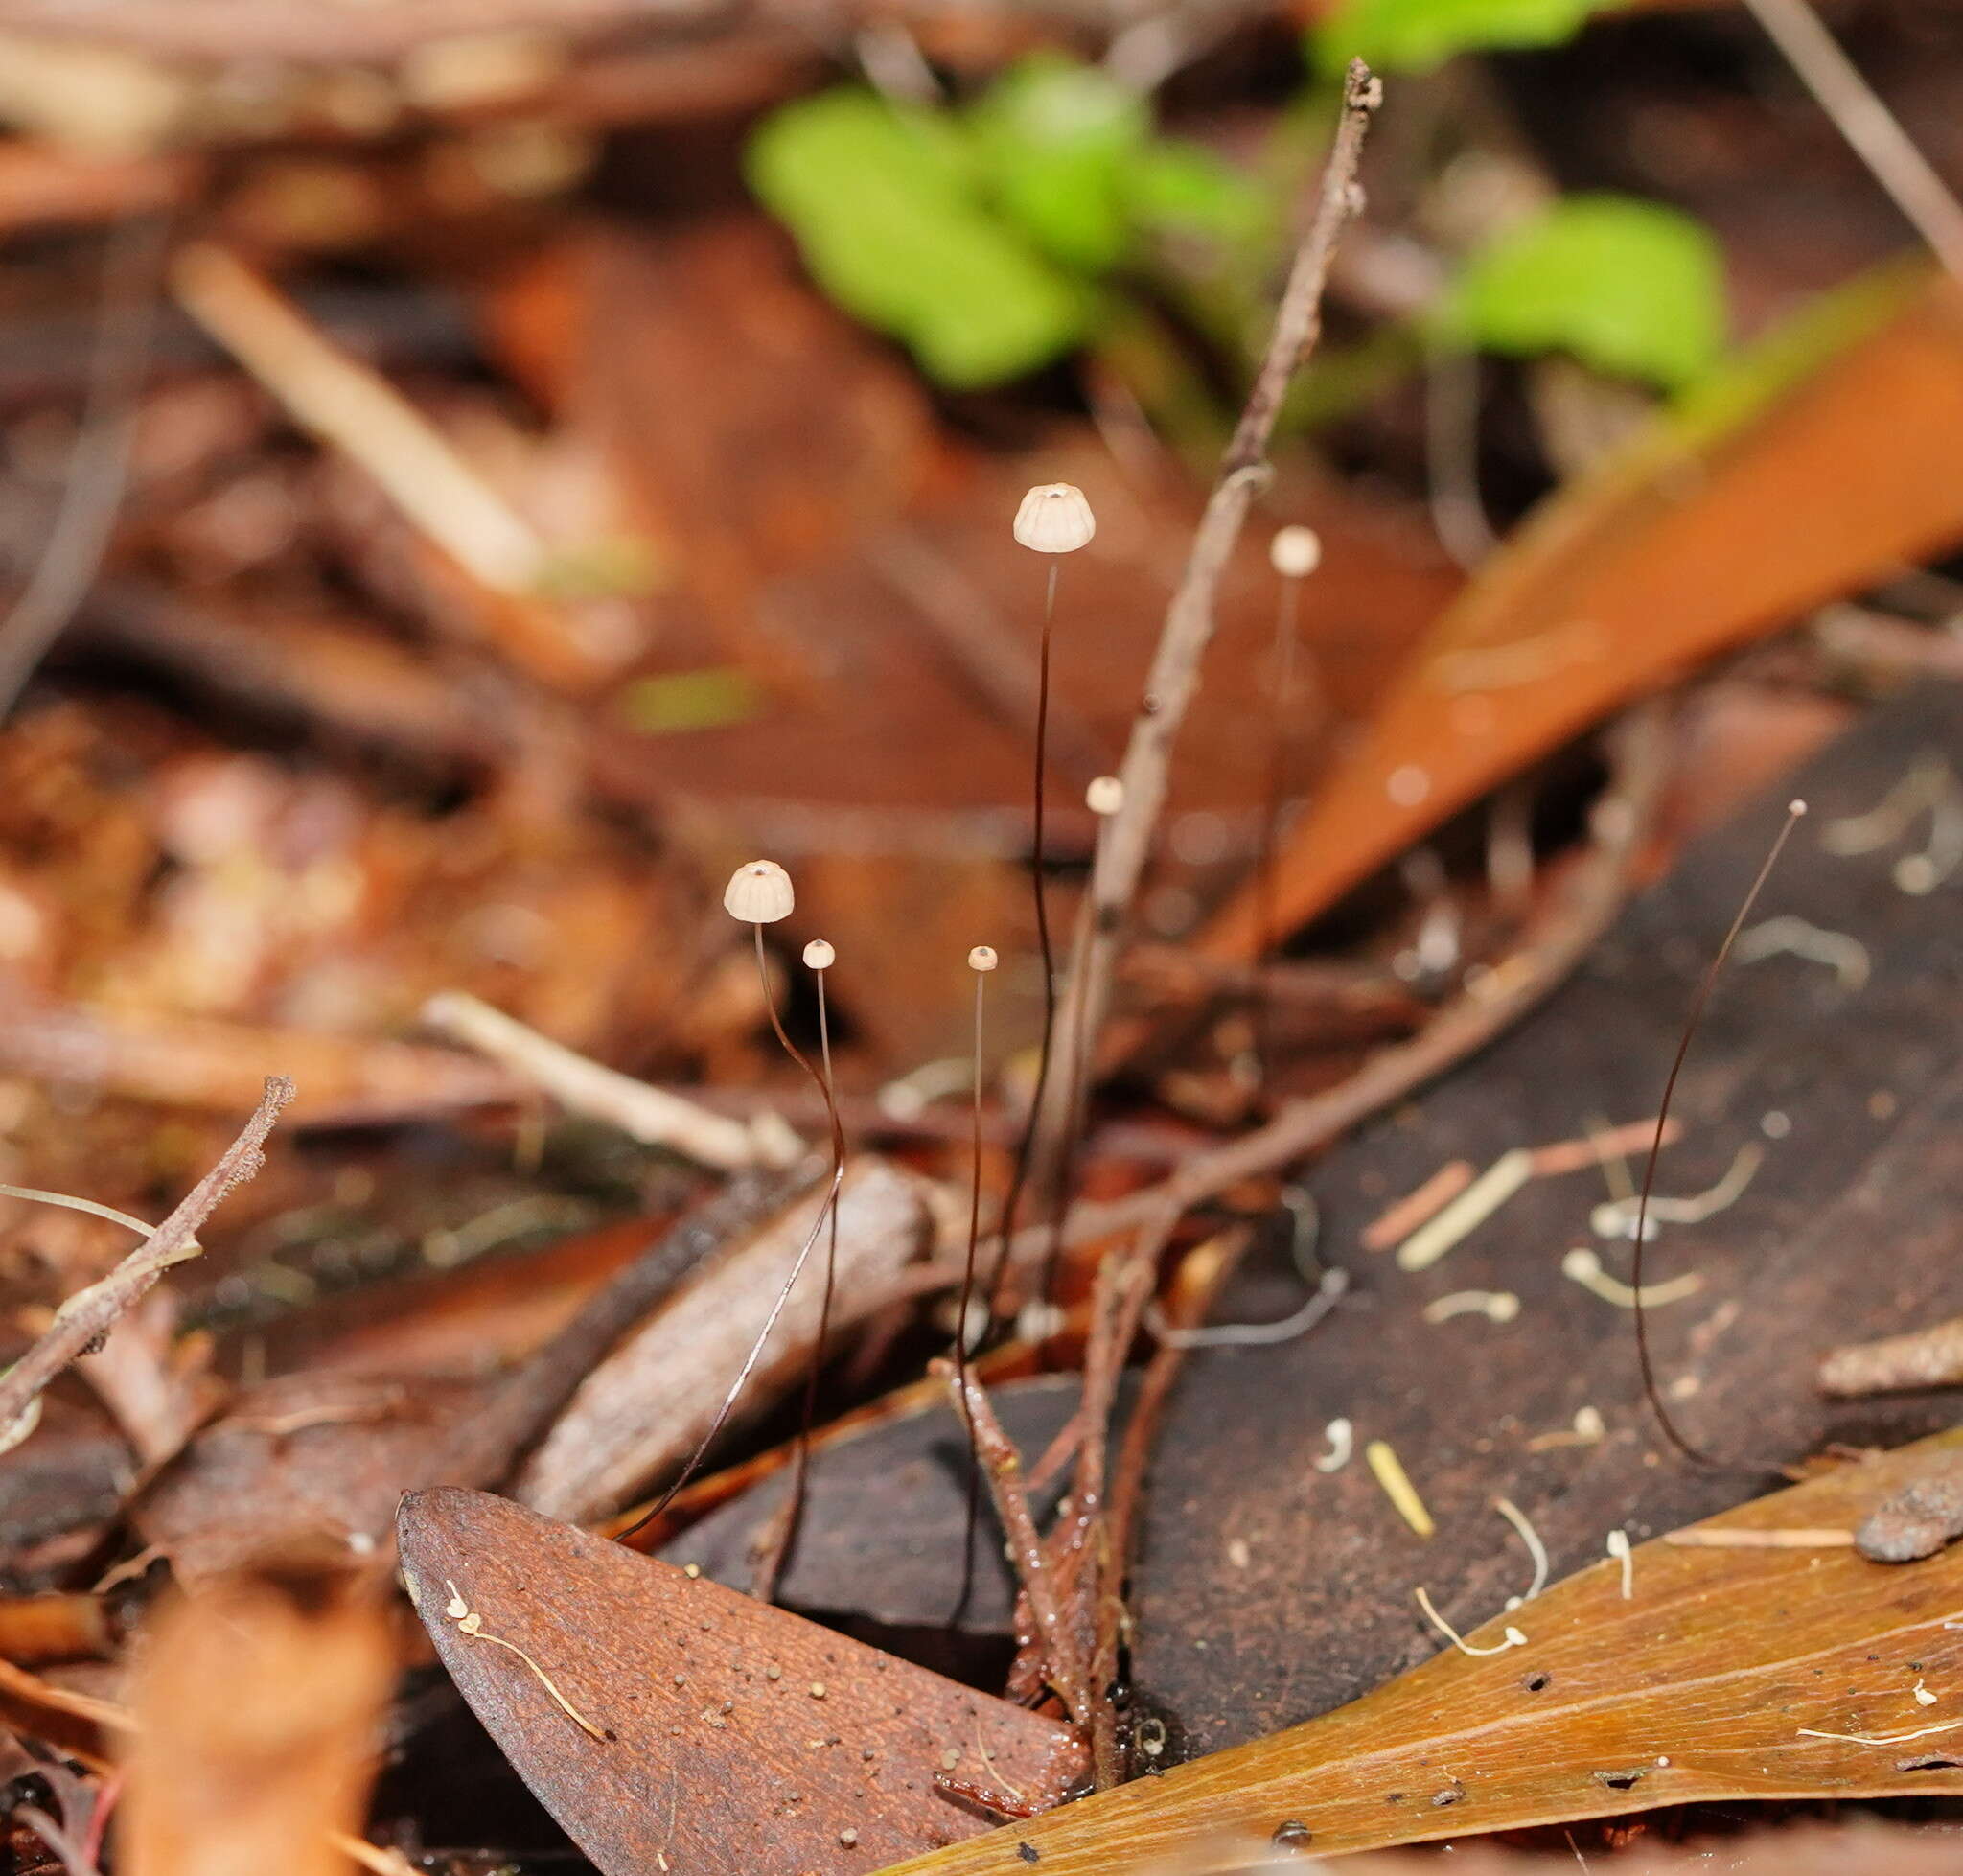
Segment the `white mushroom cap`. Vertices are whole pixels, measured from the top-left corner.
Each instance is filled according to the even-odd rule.
[[[726,909],[733,918],[746,923],[772,923],[787,917],[794,909],[795,897],[790,876],[774,862],[760,860],[742,865],[731,876],[723,897]]]
[[[968,965],[977,972],[990,972],[997,968],[998,957],[996,951],[988,945],[977,945],[968,954]]]
[[[816,971],[822,971],[831,967],[835,961],[835,950],[830,942],[821,938],[816,938],[807,943],[803,950],[802,959],[806,966]]]
[[[1302,524],[1281,528],[1273,537],[1270,548],[1271,564],[1276,571],[1285,578],[1305,578],[1316,570],[1322,560],[1322,543],[1314,530]]]
[[[1079,489],[1065,482],[1031,487],[1024,498],[1014,521],[1013,531],[1016,542],[1036,552],[1058,554],[1074,551],[1086,545],[1095,535],[1095,519],[1087,499]]]
[[[1094,778],[1087,786],[1085,797],[1086,805],[1091,812],[1101,817],[1115,816],[1123,806],[1124,789],[1121,780],[1114,776],[1100,776]]]

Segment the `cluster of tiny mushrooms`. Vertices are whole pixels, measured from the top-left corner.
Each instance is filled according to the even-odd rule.
[[[1081,489],[1052,482],[1028,489],[1013,521],[1014,540],[1049,558],[1039,644],[1029,866],[1042,980],[1043,1018],[1035,1081],[1000,1218],[997,1271],[983,1292],[983,1330],[993,1319],[1049,1076],[1057,1006],[1055,969],[1045,890],[1045,807],[1051,651],[1061,557],[1086,547],[1096,535],[1095,516]],[[746,1384],[781,1309],[827,1221],[832,1233],[818,1346],[824,1345],[845,1147],[833,1088],[825,982],[837,952],[822,937],[807,942],[801,956],[816,986],[822,1066],[815,1066],[791,1041],[778,1015],[764,945],[764,927],[789,918],[795,908],[794,883],[778,863],[759,858],[737,868],[725,890],[724,907],[735,920],[751,926],[765,1007],[781,1045],[817,1082],[832,1123],[830,1185],[778,1299],[707,1435],[642,1522],[658,1515],[693,1474]],[[1271,537],[1269,560],[1280,585],[1274,644],[1276,730],[1257,890],[1271,895],[1274,840],[1289,796],[1297,624],[1302,585],[1322,564],[1322,544],[1314,529],[1287,524]],[[1694,1274],[1646,1291],[1640,1282],[1641,1249],[1656,1216],[1702,1216],[1698,1201],[1653,1200],[1649,1185],[1665,1133],[1670,1086],[1666,1087],[1641,1193],[1621,1193],[1592,1220],[1602,1236],[1634,1239],[1637,1282],[1626,1285],[1605,1275],[1596,1253],[1583,1247],[1568,1253],[1563,1273],[1636,1315],[1640,1344],[1643,1309],[1693,1293],[1702,1281]],[[950,1364],[954,1397],[965,1422],[968,1412],[966,1357],[980,1340],[973,1318],[981,1229],[985,984],[1001,961],[995,947],[980,942],[966,956],[975,984],[972,1085],[974,1134],[967,1245]],[[1520,1148],[1455,1193],[1441,1191],[1441,1202],[1401,1238],[1397,1262],[1407,1271],[1426,1268],[1537,1171],[1533,1153]],[[1432,1518],[1389,1444],[1372,1440],[1364,1455],[1389,1500],[1419,1535],[1429,1535]],[[1040,1288],[1047,1306],[1083,1090],[1066,1090],[1064,1138],[1055,1156],[1057,1224]],[[1503,1323],[1516,1314],[1519,1301],[1509,1292],[1462,1292],[1426,1309],[1428,1322],[1474,1312]],[[1796,802],[1693,1007],[1691,1029],[1707,992],[1804,804]],[[1421,1587],[1416,1597],[1427,1620],[1455,1647],[1467,1654],[1492,1654],[1525,1644],[1521,1631],[1508,1624],[1495,1647],[1472,1647],[1441,1616]],[[1300,1332],[1342,1294],[1340,1284],[1328,1284],[1288,1322],[1255,1326],[1259,1340]],[[1101,826],[1122,811],[1126,791],[1118,776],[1092,779],[1084,800]],[[1536,1568],[1529,1600],[1546,1582],[1546,1555],[1529,1520],[1508,1500],[1494,1502],[1527,1544]],[[1749,1147],[1702,1205],[1713,1211],[1736,1195],[1757,1167],[1758,1148]],[[1348,1461],[1352,1434],[1348,1420],[1330,1423],[1332,1451],[1317,1468],[1335,1471]],[[1607,1537],[1608,1558],[1622,1566],[1624,1595],[1629,1594],[1629,1540],[1619,1529]],[[1156,1333],[1184,1347],[1224,1332],[1172,1332],[1154,1320]],[[793,1504],[802,1490],[810,1416],[797,1443]],[[1263,956],[1279,942],[1268,899],[1261,912]],[[1073,1078],[1081,1079],[1087,1052],[1080,1036],[1070,1053]]]
[[[1011,530],[1019,545],[1049,558],[1040,636],[1031,803],[1030,872],[1034,919],[1041,964],[1043,1018],[1034,1086],[1000,1222],[1002,1249],[986,1304],[991,1315],[1030,1162],[1033,1136],[1049,1074],[1057,1007],[1055,966],[1046,898],[1046,779],[1051,653],[1061,558],[1088,546],[1096,533],[1096,517],[1081,489],[1059,481],[1030,487],[1020,503]],[[833,1141],[830,1191],[794,1264],[783,1294],[788,1295],[828,1218],[836,1252],[837,1202],[843,1176],[844,1147],[832,1083],[825,980],[838,956],[829,940],[814,938],[801,951],[816,989],[823,1066],[817,1068],[789,1041],[777,1013],[764,945],[764,927],[787,919],[795,910],[795,889],[787,870],[774,861],[757,858],[735,869],[724,892],[725,910],[738,922],[751,927],[766,1009],[781,1044],[816,1081],[831,1117]],[[1322,564],[1322,544],[1314,529],[1297,524],[1281,527],[1271,539],[1270,563],[1282,585],[1274,646],[1278,702],[1274,777],[1262,870],[1271,860],[1274,823],[1284,807],[1300,587]],[[957,1398],[965,1401],[965,1357],[979,1338],[971,1329],[981,1232],[981,1145],[986,981],[1001,961],[996,948],[981,942],[966,957],[976,984],[972,1094],[975,1116],[974,1169],[967,1250],[954,1340]],[[776,1318],[774,1310],[715,1423],[694,1457],[647,1516],[658,1516],[690,1476],[745,1385]],[[1085,788],[1085,805],[1102,827],[1120,813],[1126,797],[1120,777],[1101,774]],[[1072,1088],[1065,1105],[1065,1138],[1057,1162],[1059,1214],[1082,1101],[1082,1088]],[[1071,1058],[1080,1079],[1086,1052],[1079,1037]],[[1052,1269],[1045,1267],[1042,1287],[1046,1304]]]

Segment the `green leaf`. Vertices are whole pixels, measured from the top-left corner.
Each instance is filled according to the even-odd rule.
[[[1714,238],[1696,220],[1658,204],[1605,194],[1564,197],[1542,215],[1507,232],[1471,259],[1446,298],[1436,330],[1446,342],[1521,356],[1564,350],[1602,372],[1676,388],[1707,371],[1722,351],[1727,322],[1721,259]]]
[[[1275,217],[1274,197],[1260,184],[1200,144],[1161,138],[1140,150],[1125,170],[1120,186],[1129,220],[1150,236],[1186,240],[1200,238],[1230,251],[1245,248],[1271,232]]]
[[[833,300],[865,322],[904,341],[932,378],[952,388],[977,388],[1005,382],[1054,359],[1082,338],[1092,308],[1091,295],[989,214],[979,194],[973,151],[952,126],[930,111],[898,106],[863,90],[839,89],[785,105],[758,127],[747,152],[747,177],[759,199],[790,228],[812,273]]]
[[[1604,0],[1347,0],[1311,32],[1314,63],[1326,75],[1339,74],[1351,58],[1360,57],[1377,72],[1428,72],[1460,52],[1560,44],[1574,35]]]
[[[1052,259],[1092,275],[1106,272],[1122,258],[1130,233],[1120,199],[1120,176],[1129,159],[1145,145],[1151,129],[1143,102],[1098,68],[1051,53],[1031,55],[1005,73],[967,115],[983,181],[1002,213]]]

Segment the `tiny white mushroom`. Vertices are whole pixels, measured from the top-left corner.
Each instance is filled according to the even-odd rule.
[[[745,864],[732,874],[724,893],[725,909],[739,922],[756,924],[776,922],[791,915],[796,899],[789,875],[774,862],[760,860]]]
[[[1095,517],[1081,490],[1065,482],[1032,486],[1023,499],[1013,523],[1014,540],[1035,552],[1057,554],[1073,552],[1088,544],[1095,533]]]
[[[802,959],[805,965],[816,972],[829,969],[835,961],[835,950],[830,942],[819,938],[807,943],[803,950]]]
[[[1298,579],[1305,578],[1316,571],[1321,562],[1323,549],[1320,538],[1313,529],[1303,525],[1290,525],[1278,530],[1270,544],[1270,560],[1275,571],[1285,578]]]
[[[987,945],[977,945],[971,949],[967,960],[970,969],[980,973],[991,972],[997,968],[999,960],[995,949]]]
[[[1115,816],[1123,806],[1124,789],[1121,780],[1115,776],[1098,776],[1088,784],[1085,796],[1086,805],[1092,813],[1101,817]]]

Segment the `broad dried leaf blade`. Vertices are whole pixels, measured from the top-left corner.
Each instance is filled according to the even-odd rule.
[[[606,1876],[643,1876],[667,1866],[704,1876],[778,1868],[865,1872],[974,1834],[982,1819],[935,1788],[934,1772],[944,1768],[972,1783],[1041,1790],[1070,1741],[1051,1722],[728,1589],[483,1493],[441,1488],[404,1496],[398,1525],[403,1570],[418,1610],[456,1685],[531,1789]],[[574,1711],[610,1737],[589,1737],[512,1649],[522,1649]],[[475,1635],[450,1610],[454,1594],[481,1620]]]
[[[1232,898],[1201,935],[1202,949],[1217,959],[1250,959],[1271,928],[1301,925],[1451,815],[1625,702],[1663,683],[1675,672],[1954,543],[1963,533],[1963,301],[1948,278],[1897,268],[1835,294],[1585,479],[1550,498],[1442,617],[1381,705],[1364,740],[1318,794],[1312,811],[1279,852],[1272,919],[1253,880]]]
[[[1506,1622],[1526,1633],[1528,1644],[1479,1659],[1449,1650],[1352,1704],[1291,1729],[1188,1764],[906,1865],[919,1876],[1005,1875],[1026,1841],[1038,1851],[1044,1876],[1084,1876],[1141,1865],[1231,1833],[1270,1835],[1285,1820],[1302,1825],[1314,1851],[1339,1853],[1709,1800],[1840,1799],[1963,1792],[1963,1549],[1901,1567],[1869,1563],[1852,1550],[1677,1548],[1658,1540],[1634,1551],[1628,1600],[1619,1564],[1605,1560],[1466,1637],[1474,1647],[1499,1647]],[[1850,1529],[1876,1505],[1963,1447],[1955,1430],[1742,1506],[1705,1527]],[[1811,1735],[1923,1736],[1879,1746]],[[1913,1699],[1918,1679],[1940,1697],[1931,1708]]]

